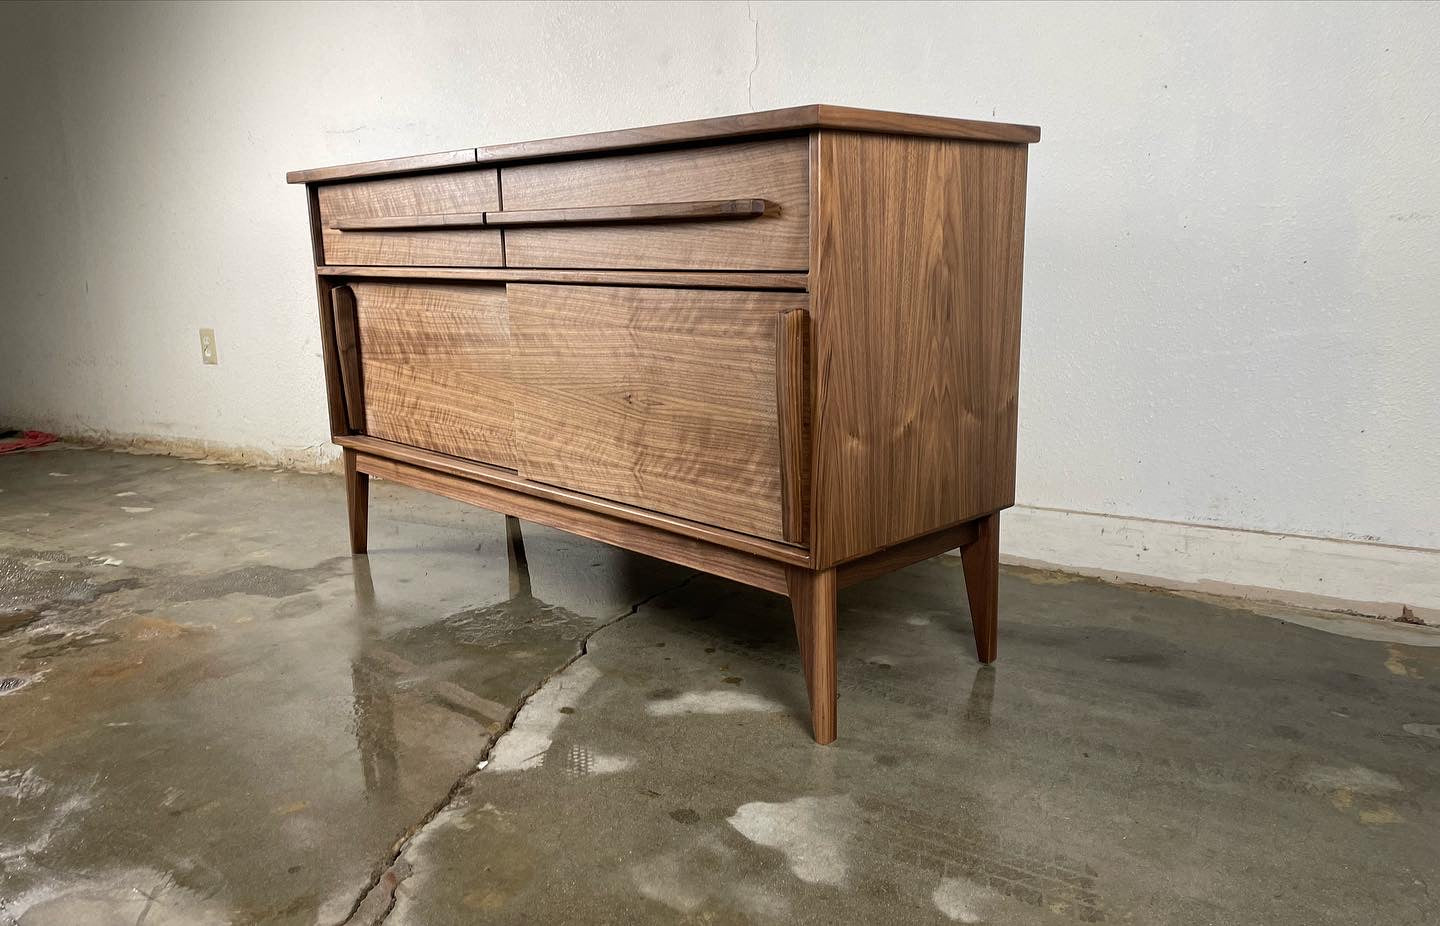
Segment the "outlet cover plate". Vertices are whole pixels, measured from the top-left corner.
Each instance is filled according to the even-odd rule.
[[[203,328],[199,331],[203,365],[218,365],[218,355],[216,345],[215,333],[213,329]]]

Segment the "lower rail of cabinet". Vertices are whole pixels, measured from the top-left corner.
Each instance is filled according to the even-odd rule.
[[[946,527],[829,568],[816,569],[676,533],[600,511],[590,510],[500,486],[346,447],[343,451],[351,550],[358,555],[367,553],[369,476],[373,476],[481,507],[507,516],[537,523],[787,596],[791,602],[810,703],[815,742],[826,745],[836,738],[836,666],[837,590],[959,548],[979,659],[986,664],[996,659],[999,512]]]

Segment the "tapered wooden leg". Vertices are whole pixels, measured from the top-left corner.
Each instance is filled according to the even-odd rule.
[[[962,563],[979,661],[989,664],[995,661],[998,653],[997,628],[998,614],[999,512],[978,520],[978,530],[977,540],[961,548]]]
[[[352,554],[366,554],[368,545],[368,474],[359,472],[356,468],[356,451],[346,448],[343,452],[343,461],[349,525],[350,543]]]
[[[833,742],[836,737],[836,674],[836,637],[837,591],[835,570],[814,571],[801,568],[791,568],[787,575],[787,583],[809,696],[813,734],[816,742],[823,745]]]

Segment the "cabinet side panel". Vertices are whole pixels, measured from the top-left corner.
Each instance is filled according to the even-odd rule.
[[[1024,145],[822,131],[816,134],[816,221],[812,264],[813,342],[816,362],[814,432],[814,552],[817,569],[1013,505],[1026,157]]]

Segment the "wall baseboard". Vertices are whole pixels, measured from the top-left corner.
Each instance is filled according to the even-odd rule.
[[[1414,548],[1018,505],[1002,513],[1002,561],[1009,564],[1065,572],[1112,581],[1397,620],[1403,617],[1440,627],[1440,550]],[[336,450],[330,443],[277,453],[210,441],[96,432],[64,434],[67,443],[121,451],[307,472],[339,472]]]
[[[340,473],[339,449],[329,442],[304,448],[287,448],[275,451],[194,438],[173,438],[90,430],[78,431],[56,431],[67,445],[139,454],[169,456],[191,460],[265,468],[282,469],[307,473]]]
[[[1002,513],[1002,562],[1061,571],[1116,581],[1393,619],[1405,618],[1440,626],[1440,551],[1024,506],[1018,506]]]

